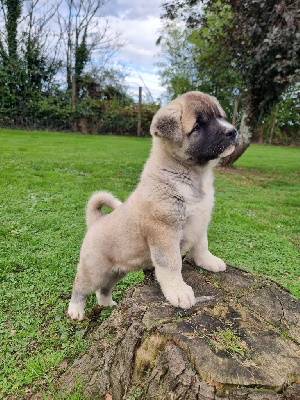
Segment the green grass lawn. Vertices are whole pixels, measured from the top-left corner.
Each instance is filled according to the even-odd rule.
[[[65,316],[81,244],[85,231],[84,211],[86,202],[93,191],[101,189],[110,190],[123,201],[135,187],[151,146],[150,139],[92,136],[39,132],[10,131],[0,130],[0,281],[0,333],[1,337],[0,358],[0,398],[24,398],[33,392],[47,390],[59,374],[87,347],[89,334],[109,313],[110,309],[97,312],[95,296],[90,296],[87,307],[87,318],[80,323],[67,320]],[[293,294],[300,297],[299,264],[297,246],[299,250],[299,149],[252,145],[238,162],[236,168],[216,171],[216,205],[209,233],[210,250],[227,262],[273,279],[291,290]],[[134,273],[125,278],[115,290],[114,299],[118,301],[129,285],[142,279],[143,273]]]

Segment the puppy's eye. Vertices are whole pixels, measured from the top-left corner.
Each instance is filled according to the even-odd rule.
[[[192,132],[199,130],[201,127],[202,126],[201,123],[196,123],[196,124],[193,129]]]
[[[204,121],[202,122],[203,121],[200,121],[196,122],[196,123],[191,131],[188,135],[189,137],[193,132],[197,132],[198,131],[205,126],[205,122]]]

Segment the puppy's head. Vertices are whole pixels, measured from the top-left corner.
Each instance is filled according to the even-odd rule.
[[[150,129],[152,135],[162,138],[166,145],[171,144],[173,149],[177,148],[177,155],[179,148],[182,158],[199,165],[205,165],[208,161],[217,159],[228,155],[232,153],[238,143],[238,136],[236,128],[225,120],[225,114],[217,99],[213,97],[200,92],[189,92],[179,97],[160,109],[156,114],[153,119]]]

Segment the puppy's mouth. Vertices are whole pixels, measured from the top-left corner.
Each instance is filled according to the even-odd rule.
[[[238,146],[240,143],[240,137],[236,131],[234,139],[231,142],[220,155],[220,157],[226,157],[233,153],[237,145]]]
[[[232,154],[235,149],[236,146],[235,145],[231,145],[225,149],[220,155],[220,157],[226,157],[231,154]]]

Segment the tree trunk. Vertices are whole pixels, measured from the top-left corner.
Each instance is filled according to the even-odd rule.
[[[141,128],[142,107],[142,87],[139,87],[139,97],[138,112],[138,116],[137,133],[137,137],[140,137],[141,135],[142,126]]]
[[[175,308],[166,302],[157,283],[148,275],[142,283],[131,288],[123,300],[106,321],[94,332],[90,349],[60,378],[61,391],[74,391],[75,384],[81,384],[85,395],[92,399],[132,400],[136,399],[161,400],[212,400],[222,398],[228,400],[295,400],[300,398],[300,359],[299,355],[300,329],[300,303],[288,292],[275,283],[234,267],[229,266],[226,272],[216,274],[194,268],[186,262],[183,269],[184,280],[194,288],[197,304],[190,310]]]
[[[75,73],[72,77],[72,101],[73,119],[73,131],[76,132],[77,132],[78,129],[77,124],[77,117],[76,113],[77,105],[77,82]],[[85,133],[87,132],[82,132]]]
[[[244,113],[241,122],[239,132],[240,139],[240,143],[236,148],[233,153],[223,159],[221,163],[222,166],[226,166],[231,165],[236,161],[237,161],[250,145],[250,141],[252,134],[251,130],[248,124],[247,125],[248,115],[245,111]]]
[[[237,112],[238,112],[239,101],[240,100],[236,99],[235,98],[234,109],[232,120],[232,125],[235,125],[236,121]]]

